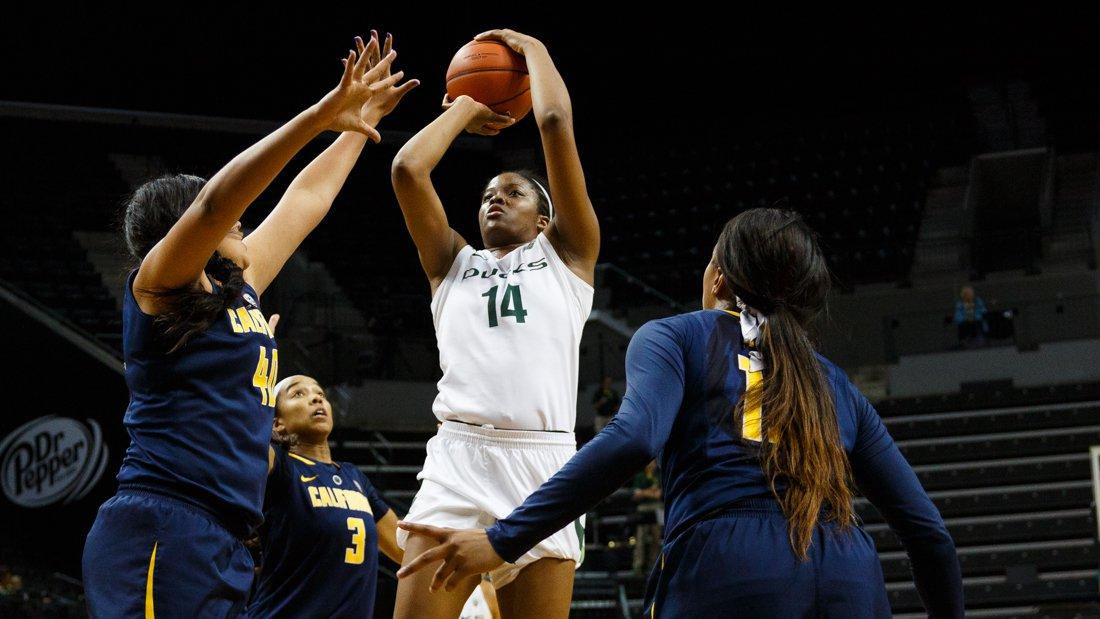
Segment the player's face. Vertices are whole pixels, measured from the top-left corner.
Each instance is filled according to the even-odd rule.
[[[220,255],[230,260],[243,269],[248,269],[249,263],[248,249],[243,240],[242,224],[238,221],[222,240],[218,245],[217,250]]]
[[[484,245],[488,248],[498,247],[526,242],[536,237],[548,222],[547,218],[538,214],[538,188],[521,175],[513,173],[504,173],[493,178],[483,191],[479,211],[479,223]]]
[[[297,376],[290,381],[285,390],[278,395],[276,415],[276,429],[303,437],[318,439],[325,438],[331,433],[333,426],[332,409],[323,388],[311,377]]]

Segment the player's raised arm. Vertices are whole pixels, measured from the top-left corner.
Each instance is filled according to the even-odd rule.
[[[299,173],[289,186],[276,207],[257,229],[244,240],[250,251],[251,264],[245,272],[245,279],[261,294],[279,272],[286,261],[306,237],[324,218],[359,157],[367,141],[367,136],[357,131],[346,131]],[[377,80],[370,85],[373,94],[361,110],[361,119],[374,129],[382,118],[392,112],[406,93],[420,83],[415,79],[399,84],[404,75],[401,71],[391,74],[390,69],[395,54],[392,50],[392,36],[387,36],[380,49],[377,33],[373,32],[368,44],[356,36],[357,51],[361,58],[366,58],[370,68],[368,74],[376,74]]]
[[[545,45],[535,38],[507,29],[488,31],[477,36],[475,40],[500,40],[518,53],[525,56],[530,77],[533,112],[540,131],[555,215],[546,231],[547,236],[571,269],[591,284],[600,245],[599,224],[587,188],[573,130],[572,106],[568,90]]]
[[[464,131],[486,135],[496,135],[500,130],[489,125],[509,125],[514,121],[509,117],[494,113],[490,109],[468,97],[462,96],[452,103],[444,98],[444,112],[435,120],[419,132],[400,149],[393,162],[391,172],[393,186],[409,232],[417,248],[421,264],[429,280],[433,293],[446,274],[459,251],[468,244],[450,226],[441,201],[432,183],[430,175],[457,136]]]
[[[194,285],[219,244],[234,227],[245,210],[302,147],[324,130],[360,132],[377,141],[380,135],[360,117],[360,110],[373,94],[371,86],[382,72],[368,73],[368,59],[351,50],[343,61],[345,69],[338,85],[321,100],[234,158],[207,182],[189,207],[166,235],[145,256],[135,278],[134,289],[155,310],[155,295],[141,295],[143,290],[156,291],[179,289]]]

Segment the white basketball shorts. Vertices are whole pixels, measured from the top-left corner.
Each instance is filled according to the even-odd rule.
[[[422,484],[404,520],[417,523],[460,529],[488,527],[509,514],[565,464],[577,452],[573,433],[497,429],[444,420],[435,438],[429,439],[424,469],[417,475]],[[514,563],[506,563],[489,574],[496,589],[509,584],[526,565],[543,558],[570,559],[579,567],[583,560],[584,516],[542,541]],[[399,529],[397,533],[398,544],[404,549],[409,532]]]

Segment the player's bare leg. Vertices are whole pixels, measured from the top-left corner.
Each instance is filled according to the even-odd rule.
[[[432,564],[408,577],[399,579],[394,614],[394,619],[453,619],[458,618],[466,601],[481,581],[480,575],[473,575],[463,580],[450,592],[441,589],[433,593],[428,590],[440,561]],[[406,564],[424,552],[438,545],[437,541],[429,537],[417,534],[410,534],[406,544],[404,556]]]
[[[576,568],[575,562],[567,559],[544,558],[527,565],[512,582],[497,590],[497,598],[503,619],[517,619],[529,617],[538,617],[542,619],[566,619],[569,615],[570,603],[572,599],[574,577]]]

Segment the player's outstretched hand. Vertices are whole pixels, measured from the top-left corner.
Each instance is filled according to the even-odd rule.
[[[370,56],[378,46],[377,36],[372,36],[362,55],[351,49],[343,60],[344,72],[338,85],[323,98],[316,106],[316,111],[321,124],[325,129],[339,132],[352,131],[362,133],[375,142],[381,141],[379,133],[362,118],[362,110],[365,104],[379,91],[390,87],[395,83],[394,76],[384,77],[389,74],[390,66],[396,56],[396,51],[392,50],[378,61],[374,66],[370,66]]]
[[[370,126],[375,127],[381,119],[393,111],[404,96],[411,90],[420,84],[419,80],[414,79],[398,84],[404,76],[403,70],[391,75],[388,66],[377,82],[372,85],[374,94],[362,108],[362,117]],[[376,67],[383,58],[388,56],[393,48],[393,37],[388,32],[380,51],[377,42],[377,32],[371,31],[371,44],[364,43],[361,37],[355,37],[356,46],[360,56],[366,56],[370,67]]]
[[[495,551],[489,541],[485,529],[452,529],[401,521],[397,526],[409,532],[424,535],[438,541],[439,545],[421,554],[400,569],[397,574],[398,578],[404,578],[434,563],[442,560],[442,564],[437,569],[430,585],[430,591],[435,592],[441,589],[451,591],[461,579],[467,576],[486,573],[503,564],[504,560]]]
[[[502,42],[520,55],[526,55],[527,51],[533,47],[543,45],[537,38],[508,29],[494,29],[479,34],[474,38],[478,41],[494,40]]]
[[[470,133],[489,136],[497,135],[502,130],[514,124],[516,120],[510,116],[496,113],[487,106],[466,95],[459,96],[455,101],[451,101],[445,93],[442,106],[445,111],[455,106],[467,106],[473,109],[465,130]]]

